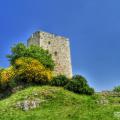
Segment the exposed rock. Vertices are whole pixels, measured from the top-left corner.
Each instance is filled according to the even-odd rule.
[[[109,104],[109,101],[104,97],[102,97],[101,99],[96,102],[99,104],[105,105]]]
[[[21,109],[25,111],[26,111],[37,108],[37,106],[38,108],[43,101],[44,103],[44,100],[41,100],[37,98],[36,98],[32,100],[26,100],[17,102],[16,107]]]
[[[120,97],[120,92],[108,91],[102,91],[101,95],[102,94],[104,96],[105,96],[118,97]]]

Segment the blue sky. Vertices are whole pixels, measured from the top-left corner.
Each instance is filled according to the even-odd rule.
[[[115,86],[120,84],[120,6],[120,0],[11,0],[0,0],[0,67],[7,67],[9,64],[5,56],[7,54],[10,52],[10,47],[14,44],[19,43],[17,42],[22,42],[26,44],[26,42],[30,35],[37,30],[43,30],[49,32],[56,33],[56,34],[65,36],[70,38],[72,59],[73,71],[74,74],[78,73],[84,75],[88,80],[89,84],[93,87],[98,91],[109,89],[111,89]]]

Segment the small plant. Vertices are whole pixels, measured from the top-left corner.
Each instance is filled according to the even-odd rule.
[[[79,75],[74,75],[76,76],[73,76],[72,80],[68,81],[70,82],[65,86],[65,89],[67,89],[76,93],[83,94],[92,95],[94,93],[94,89],[89,87],[88,83],[87,85],[87,80],[83,77]]]
[[[54,77],[51,82],[51,85],[54,86],[65,86],[69,81],[69,79],[64,75],[60,75],[55,77]]]
[[[120,86],[115,86],[117,87],[114,87],[113,91],[116,92],[120,92]]]

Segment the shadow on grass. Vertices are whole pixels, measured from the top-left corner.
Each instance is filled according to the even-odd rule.
[[[18,91],[20,91],[32,86],[43,86],[38,84],[32,84],[34,83],[30,84],[32,83],[28,84],[25,83],[23,84],[24,83],[20,84],[12,88],[8,87],[5,88],[7,89],[0,90],[0,100],[6,99],[6,98],[10,97],[10,96]]]

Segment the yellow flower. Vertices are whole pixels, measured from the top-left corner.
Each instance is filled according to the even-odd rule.
[[[30,81],[37,82],[43,82],[48,81],[52,79],[52,71],[50,69],[46,69],[38,60],[31,58],[20,58],[16,60],[15,65],[18,66],[19,66],[17,70],[17,72],[20,76],[21,74],[23,78],[27,78],[27,81],[32,82]]]
[[[1,84],[7,83],[8,82],[15,77],[15,71],[13,66],[11,66],[6,69],[4,69],[1,73]]]

